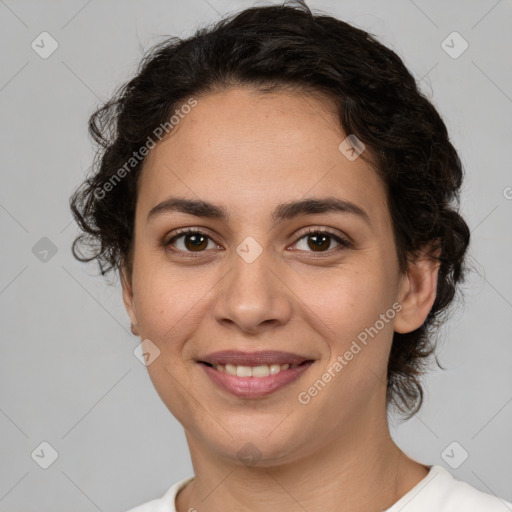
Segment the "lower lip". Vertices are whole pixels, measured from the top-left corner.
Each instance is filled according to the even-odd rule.
[[[199,363],[213,382],[218,386],[236,396],[244,398],[260,398],[270,394],[298,379],[311,365],[314,361],[309,361],[292,369],[282,370],[276,374],[263,377],[240,377],[231,375],[217,370],[203,363]]]

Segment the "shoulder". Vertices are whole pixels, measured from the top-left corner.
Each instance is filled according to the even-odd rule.
[[[175,503],[176,496],[180,490],[194,478],[194,476],[189,476],[173,484],[161,498],[154,499],[139,505],[125,512],[176,512]]]
[[[438,512],[503,512],[512,511],[512,504],[496,496],[482,492],[465,482],[455,479],[447,470],[440,466],[435,465],[430,468],[429,474],[395,504],[387,512],[424,512],[430,512],[434,510]]]

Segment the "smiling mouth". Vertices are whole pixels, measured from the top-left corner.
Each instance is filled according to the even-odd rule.
[[[280,364],[265,364],[253,366],[226,364],[213,364],[203,361],[199,362],[222,373],[226,373],[228,375],[240,377],[251,377],[260,378],[267,377],[270,375],[276,375],[282,371],[290,369],[292,370],[307,363],[314,362],[311,360],[306,360],[299,364],[295,363],[289,364],[290,363]]]
[[[259,363],[255,366],[213,363],[198,361],[199,366],[203,368],[210,380],[216,388],[242,399],[262,399],[286,387],[301,378],[315,362],[315,360],[305,360],[300,363],[266,364]]]

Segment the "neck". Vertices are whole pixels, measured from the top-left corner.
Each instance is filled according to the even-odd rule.
[[[341,512],[358,512],[362,510],[380,512],[390,507],[428,474],[428,468],[410,459],[399,449],[390,436],[386,416],[379,421],[361,421],[351,426],[351,430],[342,434],[336,432],[311,454],[299,457],[286,464],[249,467],[220,457],[206,448],[197,438],[186,432],[195,474],[195,479],[179,493],[176,500],[177,512],[185,512],[191,510],[217,512],[228,510],[249,510],[253,512],[275,512],[294,508],[308,510],[335,510]]]

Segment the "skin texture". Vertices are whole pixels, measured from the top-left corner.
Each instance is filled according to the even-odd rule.
[[[160,398],[185,429],[196,477],[177,497],[177,511],[266,510],[295,510],[380,511],[390,506],[427,475],[428,468],[408,458],[390,438],[386,414],[386,369],[394,331],[411,332],[423,323],[435,299],[438,264],[425,259],[414,262],[406,274],[399,274],[391,220],[383,181],[362,157],[350,162],[337,147],[346,136],[340,131],[333,106],[323,96],[286,91],[263,94],[253,89],[238,88],[196,97],[199,103],[147,157],[140,184],[136,210],[133,274],[123,276],[123,300],[140,339],[149,339],[160,349],[160,355],[147,369]],[[294,352],[316,361],[298,380],[261,399],[236,398],[214,386],[196,359],[215,351],[228,349],[248,351],[279,350]],[[298,402],[297,394],[308,389],[350,346],[359,333],[375,323],[396,302],[403,308],[306,406]],[[301,199],[335,197],[353,202],[367,212],[371,225],[356,215],[331,212],[303,215],[274,225],[269,215],[278,204]],[[171,211],[146,221],[149,210],[171,196],[204,200],[227,208],[229,220],[208,219]],[[351,241],[352,247],[339,249],[335,239],[316,252],[303,230],[308,227],[328,230]],[[207,248],[199,253],[183,236],[165,249],[164,245],[180,227],[194,227],[210,237]],[[258,242],[263,252],[250,264],[235,251],[248,235]],[[256,465],[246,466],[236,454],[248,441],[256,447],[261,458]]]

